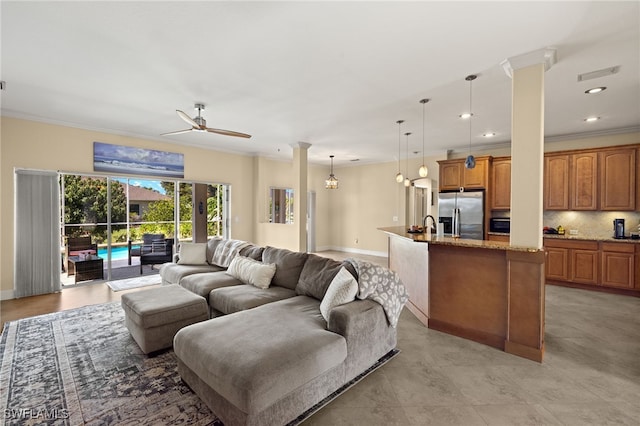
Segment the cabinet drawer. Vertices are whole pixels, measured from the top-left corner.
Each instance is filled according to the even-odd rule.
[[[550,238],[544,238],[544,247],[555,247],[571,249],[592,250],[598,250],[598,241],[569,240]]]
[[[603,242],[601,247],[602,251],[612,252],[625,253],[634,253],[635,247],[634,249],[635,244],[623,243],[607,243]]]

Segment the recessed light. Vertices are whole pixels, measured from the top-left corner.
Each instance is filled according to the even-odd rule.
[[[607,87],[603,86],[599,86],[601,87],[596,87],[589,89],[584,92],[587,94],[593,94],[601,92],[605,90],[606,90]]]
[[[600,117],[589,117],[584,119],[585,122],[594,122],[600,119]]]
[[[483,137],[488,137],[486,138],[492,137],[496,135],[495,132],[487,132],[489,133],[485,133],[484,132]]]
[[[464,113],[460,115],[459,114],[459,118],[463,119],[467,119],[471,117],[474,114],[470,113]]]

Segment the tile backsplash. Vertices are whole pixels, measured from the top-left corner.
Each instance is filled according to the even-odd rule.
[[[565,228],[567,236],[570,230],[577,230],[579,236],[599,238],[608,238],[613,236],[613,220],[617,218],[625,219],[625,235],[627,236],[631,233],[640,233],[640,212],[634,212],[584,211],[543,211],[543,222],[544,226],[556,228],[561,225]]]

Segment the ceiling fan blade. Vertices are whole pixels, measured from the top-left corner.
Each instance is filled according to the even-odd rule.
[[[175,135],[190,132],[194,130],[193,128],[189,129],[188,129],[171,132],[161,134],[160,136]]]
[[[208,132],[215,133],[223,135],[238,137],[247,138],[251,138],[251,135],[243,133],[226,130],[220,129],[210,128],[206,128],[207,133]]]
[[[192,118],[182,111],[178,110],[176,110],[177,113],[179,117],[192,126],[197,128],[201,126],[194,120]]]

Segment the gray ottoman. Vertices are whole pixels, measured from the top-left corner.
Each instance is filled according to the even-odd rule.
[[[170,285],[147,290],[124,294],[120,300],[125,313],[125,324],[134,339],[145,354],[167,348],[172,347],[174,335],[182,328],[191,324],[209,319],[207,303],[205,299],[177,285]]]

